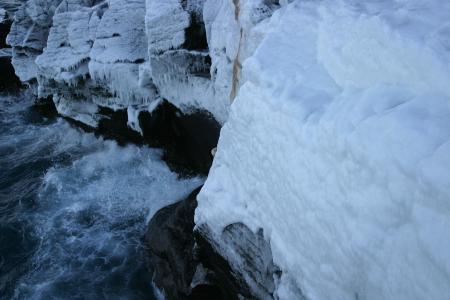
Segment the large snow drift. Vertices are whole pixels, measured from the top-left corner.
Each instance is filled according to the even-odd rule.
[[[278,285],[277,296],[281,299],[299,299],[301,295],[311,299],[450,299],[450,3],[438,0],[392,1],[331,1],[296,1],[281,8],[270,19],[258,24],[259,28],[269,28],[255,53],[243,63],[241,87],[231,108],[230,116],[222,131],[213,167],[200,195],[196,218],[197,225],[207,224],[219,244],[221,231],[228,224],[242,222],[254,230],[262,228],[271,245],[275,263],[281,267],[283,274]],[[219,250],[233,263],[233,255],[222,242]]]

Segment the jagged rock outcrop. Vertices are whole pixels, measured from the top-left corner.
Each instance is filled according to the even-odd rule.
[[[155,284],[162,290],[168,299],[187,299],[191,293],[192,288],[191,283],[195,272],[196,262],[194,255],[194,212],[196,205],[196,196],[200,190],[198,187],[186,200],[168,206],[163,208],[155,214],[149,223],[146,238],[150,256],[150,263],[154,274],[153,276]]]
[[[194,212],[197,205],[196,195],[201,191],[199,187],[186,199],[166,207],[157,212],[150,221],[146,235],[146,239],[149,249],[151,268],[154,274],[154,282],[161,289],[168,300],[193,299],[191,300],[208,299],[226,300],[235,299],[272,299],[275,288],[275,282],[282,272],[273,264],[270,246],[264,239],[262,232],[253,233],[242,223],[231,224],[224,229],[222,236],[226,241],[227,248],[225,252],[218,249],[215,240],[209,240],[208,228],[205,226],[194,231]],[[239,259],[238,263],[241,268],[241,272],[237,274],[228,262],[235,261],[223,253],[233,254]]]

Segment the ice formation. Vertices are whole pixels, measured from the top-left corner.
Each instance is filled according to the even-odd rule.
[[[53,14],[61,0],[54,0],[50,1],[44,0],[35,0],[23,3],[14,14],[14,21],[10,33],[7,38],[7,43],[13,47],[13,57],[12,62],[19,78],[25,82],[29,82],[36,78],[38,73],[38,69],[35,61],[38,55],[42,53],[43,48],[46,46],[48,33],[51,27]],[[2,4],[7,5],[8,3]]]
[[[260,227],[271,245],[274,261],[283,270],[275,295],[281,299],[370,299],[448,299],[450,294],[450,90],[449,3],[440,1],[295,1],[275,12],[265,27],[265,36],[253,55],[243,63],[240,89],[230,111],[230,116],[222,131],[212,170],[200,195],[196,218],[197,225],[208,224],[217,243],[216,247],[234,264],[235,270],[243,270],[235,254],[221,238],[221,232],[228,224],[242,222],[256,232]]]
[[[29,0],[22,4],[15,14],[15,21],[7,40],[13,49],[13,64],[20,79],[36,87],[39,98],[54,95],[57,100],[63,98],[74,102],[84,99],[96,105],[115,109],[142,108],[162,98],[166,99],[186,113],[200,108],[211,112],[219,122],[223,123],[227,120],[232,85],[233,67],[239,38],[234,33],[239,31],[234,15],[234,4],[225,0],[221,5],[216,1],[194,0],[137,0],[129,1],[121,0],[99,1],[77,0],[55,0],[51,1]],[[234,26],[233,32],[227,33],[228,23]],[[92,115],[88,123],[93,126],[96,116]],[[69,116],[85,113],[74,110]],[[213,35],[221,35],[221,39],[213,38]],[[72,105],[72,109],[77,109],[78,105]],[[59,113],[69,113],[65,110]]]

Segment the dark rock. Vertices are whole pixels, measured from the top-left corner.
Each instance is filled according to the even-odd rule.
[[[43,99],[36,99],[31,107],[31,109],[26,111],[23,115],[24,121],[25,119],[27,123],[39,125],[44,125],[53,123],[56,119],[58,115],[54,104],[51,97]],[[31,96],[30,94],[26,96]]]
[[[146,239],[149,251],[149,260],[154,282],[164,293],[168,300],[181,300],[188,299],[192,300],[213,299],[219,300],[232,299],[237,299],[237,295],[233,295],[224,289],[217,280],[213,272],[202,267],[201,262],[197,259],[194,235],[194,214],[197,204],[196,197],[202,187],[200,187],[195,190],[184,200],[168,206],[158,211],[150,221],[146,235]],[[202,273],[199,279],[195,279],[196,273]]]
[[[90,126],[84,123],[77,120],[73,119],[69,117],[61,116],[64,119],[70,124],[75,127],[76,127],[80,128],[86,132],[91,133],[96,133],[96,128]]]
[[[281,271],[273,262],[270,244],[264,238],[262,230],[259,230],[255,235],[248,227],[241,223],[233,223],[224,228],[220,238],[220,244],[225,245],[229,252],[225,253],[218,251],[220,247],[215,239],[213,239],[209,229],[206,225],[199,226],[196,231],[195,235],[199,250],[197,254],[201,262],[209,269],[214,270],[218,279],[225,287],[228,291],[233,290],[246,299],[273,299],[273,294],[275,290],[275,278],[281,277]],[[239,266],[238,270],[234,268],[228,263],[228,260],[233,260],[234,264]],[[227,257],[228,253],[232,253],[233,257]]]
[[[154,271],[154,281],[157,286],[164,291],[167,299],[187,299],[191,292],[190,285],[195,272],[197,263],[194,257],[194,238],[193,234],[194,222],[194,212],[197,205],[196,197],[201,188],[197,188],[187,199],[165,207],[156,213],[149,223],[146,238],[150,255],[150,263]]]
[[[22,85],[22,84],[19,79],[16,75],[13,67],[11,63],[11,58],[9,57],[0,57],[0,92],[17,93],[20,89]]]
[[[11,61],[11,57],[5,56],[0,57],[0,92],[15,93],[19,91],[22,85],[19,79],[16,75],[13,67]],[[0,23],[0,49],[10,47],[6,43],[6,38],[10,31],[12,24],[11,20],[7,19],[2,23]]]
[[[47,118],[56,118],[58,114],[56,107],[51,96],[50,96],[46,98],[41,98],[36,100],[33,106],[33,109],[41,115]]]
[[[96,132],[109,139],[113,139],[117,141],[119,145],[124,145],[128,143],[143,144],[143,137],[137,132],[128,127],[127,124],[128,117],[126,109],[115,110],[105,107],[100,107],[98,114],[101,118],[99,122],[97,127]]]
[[[0,23],[0,49],[9,47],[6,43],[6,38],[10,31],[11,25],[12,25],[12,21],[10,20],[6,20],[2,23]]]
[[[207,175],[212,163],[211,150],[217,146],[220,132],[220,125],[209,112],[198,110],[186,115],[168,101],[164,101],[151,113],[144,111],[139,114],[138,119],[143,135],[131,129],[127,124],[128,117],[126,109],[113,110],[106,107],[100,107],[97,115],[100,119],[96,129],[73,119],[65,118],[72,124],[88,132],[93,132],[106,138],[116,140],[121,146],[130,143],[163,149],[163,159],[171,169],[181,176]]]
[[[167,299],[190,299],[194,300],[205,299],[272,299],[275,288],[275,278],[281,275],[279,268],[273,263],[270,245],[264,239],[262,231],[255,234],[243,224],[239,223],[229,225],[224,230],[221,237],[222,241],[234,254],[233,261],[238,263],[240,269],[234,269],[228,261],[229,257],[219,251],[216,242],[212,238],[207,226],[202,226],[194,231],[194,215],[197,204],[196,197],[201,188],[197,188],[187,199],[166,207],[157,212],[150,222],[146,235],[146,239],[149,250],[150,264],[155,284],[164,292]]]
[[[211,150],[217,145],[220,132],[220,125],[212,116],[209,112],[198,110],[190,114],[184,114],[173,105],[165,100],[160,106],[151,113],[144,112],[139,115],[139,123],[144,135],[145,142],[154,147],[159,147],[164,149],[164,159],[173,170],[186,175],[201,174],[207,174],[212,163]]]
[[[189,50],[208,50],[208,46],[205,27],[201,14],[198,14],[194,12],[190,14],[190,26],[185,29],[185,42],[182,47],[183,48]]]

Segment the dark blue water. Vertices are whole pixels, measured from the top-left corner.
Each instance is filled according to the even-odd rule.
[[[25,96],[18,97],[0,96],[0,299],[154,299],[150,275],[146,267],[146,252],[142,239],[147,221],[160,208],[185,196],[201,183],[201,179],[179,180],[160,159],[161,154],[158,150],[135,146],[119,147],[114,141],[107,141],[73,128],[63,119],[47,119],[34,110],[30,100]]]

